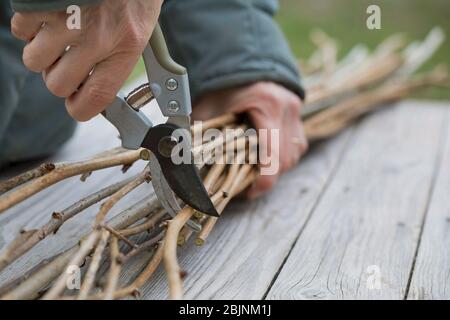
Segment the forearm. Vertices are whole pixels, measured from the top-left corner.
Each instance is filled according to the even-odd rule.
[[[80,5],[95,4],[100,2],[103,0],[11,0],[12,8],[16,11],[58,11],[65,10],[68,6],[73,5]]]
[[[166,36],[171,53],[178,62],[186,66],[189,71],[193,99],[213,90],[228,88],[260,81],[270,81],[279,83],[293,91],[303,98],[304,94],[300,81],[296,63],[285,39],[273,18],[278,8],[278,3],[274,0],[229,0],[225,1],[209,0],[166,0],[161,13],[161,23]]]

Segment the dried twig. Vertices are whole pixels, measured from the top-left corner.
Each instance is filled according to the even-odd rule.
[[[153,215],[146,221],[136,226],[131,227],[120,231],[120,233],[124,236],[129,236],[134,235],[150,230],[155,227],[162,218],[167,215],[167,213],[163,208]]]
[[[120,258],[120,252],[118,243],[118,239],[112,236],[110,245],[111,257],[111,263],[107,279],[107,282],[105,290],[105,294],[104,299],[109,300],[113,299],[115,290],[118,284],[122,261],[121,263]]]
[[[183,246],[187,243],[189,239],[192,235],[193,234],[193,230],[191,228],[187,227],[183,227],[178,236],[177,242],[178,246]]]
[[[51,234],[56,233],[59,228],[67,221],[84,210],[121,189],[135,178],[131,178],[114,184],[92,194],[61,211],[53,213],[49,221],[37,230],[32,230],[28,232],[20,234],[0,256],[0,271],[34,247],[37,244]]]
[[[50,186],[70,177],[76,176],[84,173],[98,170],[125,164],[130,164],[140,159],[140,150],[134,150],[121,153],[117,155],[110,156],[68,164],[62,164],[56,165],[56,168],[44,176],[40,177],[8,194],[3,195],[0,199],[0,213],[1,213],[24,200]]]
[[[39,166],[39,167],[26,172],[10,179],[0,183],[0,195],[21,185],[32,180],[42,176],[52,171],[56,168],[56,165],[51,163],[47,163]]]
[[[152,249],[155,245],[163,239],[165,235],[165,230],[164,230],[154,237],[144,242],[139,244],[136,248],[127,253],[123,258],[123,263],[127,262],[130,259],[135,256],[141,253],[142,252]]]
[[[162,241],[156,250],[154,255],[150,259],[147,265],[144,269],[131,284],[124,288],[115,291],[113,298],[118,299],[126,297],[131,295],[137,297],[140,295],[139,290],[150,278],[154,273],[161,262],[163,257],[164,247],[164,242]],[[99,294],[86,298],[89,300],[95,300],[104,299],[104,294]]]
[[[47,260],[41,268],[34,268],[22,276],[15,280],[11,281],[11,285],[6,286],[14,288],[8,291],[0,298],[7,300],[36,299],[39,295],[40,291],[52,282],[56,278],[60,275],[68,264],[71,258],[79,250],[79,245],[76,245],[62,253]],[[156,197],[147,197],[121,212],[107,223],[115,229],[121,229],[133,224],[160,207]],[[6,290],[0,290],[3,292]]]
[[[101,233],[98,231],[94,231],[83,241],[77,253],[73,256],[67,266],[80,266],[81,264],[94,247],[99,238]],[[63,272],[59,277],[55,284],[51,288],[43,297],[43,300],[51,300],[57,298],[58,295],[62,293],[66,286],[67,279],[70,275],[66,272]]]
[[[105,218],[108,213],[117,202],[121,200],[121,199],[140,185],[145,182],[149,182],[151,178],[148,167],[144,171],[144,172],[139,175],[133,180],[111,196],[105,203],[103,203],[99,212],[96,217],[95,224],[98,226],[102,225]]]
[[[322,112],[307,119],[304,124],[305,132],[309,141],[313,141],[329,137],[335,134],[347,126],[351,122],[374,109],[387,103],[397,101],[406,96],[426,86],[435,85],[448,81],[448,74],[438,69],[436,72],[407,81],[393,82],[387,83],[374,90],[362,93],[356,96],[342,102]]]
[[[35,299],[39,297],[41,290],[47,286],[62,273],[73,255],[77,252],[79,247],[77,245],[55,257],[51,257],[50,262],[44,264],[41,268],[34,269],[23,277],[19,277],[19,281],[12,280],[13,283],[17,282],[19,284],[2,296],[1,295],[1,300],[26,300]]]
[[[194,124],[191,128],[192,134],[194,135],[213,128],[215,129],[224,127],[225,126],[236,122],[238,117],[236,114],[229,113],[206,121],[199,122],[198,124]]]
[[[108,197],[98,212],[93,230],[79,244],[47,261],[40,268],[34,268],[9,284],[1,292],[8,292],[1,298],[10,299],[37,298],[49,287],[44,299],[102,299],[121,298],[131,295],[138,297],[140,288],[146,283],[163,259],[168,279],[170,299],[183,298],[182,285],[183,274],[177,260],[177,246],[185,243],[193,233],[185,224],[193,216],[203,225],[203,229],[196,237],[196,245],[202,245],[215,226],[217,218],[206,216],[186,206],[175,218],[161,226],[166,214],[154,197],[142,199],[106,223],[106,216],[115,204],[141,184],[151,179],[147,171],[134,178],[106,188],[55,214],[49,222],[37,230],[23,231],[0,257],[0,270],[22,255],[50,233],[56,231],[66,221],[95,203]],[[312,69],[323,71],[307,78],[309,96],[303,115],[307,137],[312,141],[333,135],[361,116],[388,102],[395,101],[418,89],[430,85],[449,85],[449,77],[446,71],[441,70],[409,80],[403,76],[416,69],[434,52],[443,38],[435,32],[419,46],[410,46],[402,55],[398,51],[404,41],[399,37],[387,39],[371,54],[364,48],[357,48],[343,61],[336,63],[336,44],[325,35],[317,33],[315,39],[320,48],[316,61],[310,60]],[[222,213],[230,201],[255,181],[257,173],[255,165],[245,164],[243,160],[253,155],[252,146],[243,131],[248,128],[236,115],[228,114],[191,127],[193,134],[200,134],[211,128],[220,129],[225,135],[208,143],[194,147],[194,156],[202,156],[200,167],[205,178],[204,183],[218,212]],[[125,151],[119,147],[97,155],[90,160],[73,163],[57,164],[46,173],[39,168],[0,184],[0,192],[9,192],[0,197],[0,213],[49,186],[69,177],[81,175],[84,180],[93,171],[112,166],[123,166],[124,170],[140,158],[146,160],[149,156],[149,150]],[[93,250],[93,255],[78,295],[61,297],[67,277],[65,270],[71,264],[80,265]],[[118,282],[122,265],[141,253],[149,256],[148,264],[128,286],[120,288]],[[105,277],[98,273],[108,239],[112,236],[108,266],[104,291],[90,296],[96,278],[104,282]],[[235,156],[234,164],[208,164],[214,157],[224,153],[229,156],[229,151]],[[151,238],[139,244],[130,241],[129,236],[145,234],[151,232]],[[119,239],[131,246],[131,250],[123,254],[119,250]],[[152,251],[160,240],[160,245]]]
[[[252,165],[243,165],[236,176],[234,176],[234,180],[231,185],[226,185],[224,184],[226,189],[221,189],[217,194],[216,200],[217,204],[216,209],[221,214],[225,208],[232,198],[246,189],[255,181],[256,175],[256,171],[249,173],[252,169]],[[214,217],[209,217],[206,221],[202,228],[202,230],[197,236],[194,243],[198,246],[202,246],[211,232],[218,220],[218,218]]]
[[[171,299],[178,300],[183,298],[183,294],[181,270],[177,260],[177,252],[178,235],[180,231],[187,222],[193,216],[193,209],[189,207],[185,207],[176,217],[169,221],[169,225],[168,227],[164,245],[164,263],[169,285],[169,295]]]
[[[108,231],[118,239],[123,241],[125,243],[130,247],[133,248],[137,248],[138,246],[130,240],[125,237],[122,233],[117,231],[113,228],[109,226],[106,224],[102,224],[101,227]]]
[[[85,276],[77,298],[80,300],[86,299],[87,295],[88,296],[96,277],[104,250],[106,247],[110,234],[108,231],[104,230],[101,235],[100,239],[95,250],[90,264]]]

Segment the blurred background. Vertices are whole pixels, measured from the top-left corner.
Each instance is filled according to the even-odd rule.
[[[395,33],[403,33],[409,41],[423,39],[434,26],[440,26],[444,31],[447,37],[446,41],[436,54],[422,68],[427,70],[440,63],[444,63],[450,66],[450,0],[445,0],[313,0],[280,0],[280,10],[277,20],[288,38],[295,55],[302,58],[310,57],[315,48],[310,39],[311,30],[320,29],[338,41],[340,57],[357,43],[363,43],[373,48],[387,37]],[[367,30],[366,25],[366,9],[370,4],[375,4],[381,7],[381,30]],[[431,88],[421,93],[419,97],[450,99],[450,90]]]
[[[280,0],[280,10],[276,19],[285,33],[296,56],[301,59],[306,59],[314,52],[315,47],[310,38],[311,32],[317,29],[321,30],[337,41],[339,50],[339,58],[346,54],[354,45],[361,43],[366,44],[369,48],[373,48],[389,36],[396,33],[403,33],[408,41],[422,40],[435,25],[443,29],[447,37],[445,43],[433,57],[423,66],[422,70],[428,70],[442,62],[450,66],[450,0],[311,0]],[[366,20],[368,16],[366,12],[367,6],[374,4],[381,7],[381,30],[369,30],[366,26]],[[431,88],[414,96],[419,98],[450,99],[450,89]],[[136,68],[131,78],[135,78],[143,73],[142,61]]]

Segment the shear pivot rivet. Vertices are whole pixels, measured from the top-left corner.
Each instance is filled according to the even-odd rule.
[[[167,158],[169,158],[171,157],[173,148],[178,144],[178,141],[173,137],[168,136],[161,139],[158,145],[158,150],[161,155]]]
[[[168,110],[172,113],[176,113],[180,110],[180,106],[178,102],[174,100],[173,100],[168,103]]]
[[[174,91],[178,89],[178,84],[177,80],[173,79],[175,78],[171,78],[166,81],[166,88],[171,91]]]

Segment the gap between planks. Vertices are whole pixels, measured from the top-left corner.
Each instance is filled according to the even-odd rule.
[[[436,184],[432,192],[431,197],[423,227],[423,230],[415,259],[408,290],[404,298],[411,299],[450,299],[450,210],[450,205],[448,201],[448,196],[450,189],[450,172],[449,168],[450,158],[450,114],[449,105],[442,104],[441,108],[446,108],[446,129],[442,146],[443,154],[438,164],[439,170],[436,175]]]
[[[351,129],[333,139],[319,146],[306,157],[301,165],[282,178],[276,189],[256,201],[233,204],[220,220],[204,247],[199,248],[189,245],[179,250],[179,259],[181,267],[188,272],[185,282],[185,295],[187,299],[261,299],[264,295],[290,249],[317,198],[327,183],[330,175],[351,134]],[[166,277],[163,273],[157,272],[154,278],[141,291],[143,299],[163,299],[167,297]]]
[[[448,118],[449,114],[447,110],[445,118],[443,116],[443,122],[441,135],[439,139],[439,146],[443,146],[439,150],[436,156],[433,175],[431,183],[428,194],[428,199],[425,209],[424,207],[423,217],[419,234],[419,238],[417,244],[414,256],[412,263],[408,281],[403,299],[406,300],[409,294],[411,284],[419,251],[423,235],[424,229],[428,215],[435,190],[436,190],[438,177],[440,172],[443,171],[442,164],[443,159],[445,151],[446,143],[448,139],[447,131],[448,125]]]
[[[359,123],[354,125],[348,129],[350,133],[345,142],[341,152],[339,155],[334,167],[331,171],[324,186],[310,210],[304,224],[301,228],[297,236],[293,242],[288,252],[273,278],[271,282],[263,296],[262,300],[266,300],[269,293],[277,279],[283,268],[302,233],[307,226],[314,212],[321,200],[323,196],[326,192],[338,169],[341,163],[342,159],[348,148],[354,135],[355,127],[357,127]]]
[[[358,130],[358,142],[345,157],[344,161],[337,175],[307,225],[267,297],[271,299],[286,298],[326,299],[363,298],[385,298],[403,299],[418,239],[418,230],[423,219],[424,208],[429,201],[429,189],[432,183],[439,146],[438,141],[443,132],[442,109],[421,103],[406,101],[392,109],[386,109],[365,119],[363,125]],[[383,291],[371,291],[363,287],[364,268],[373,262],[380,264],[383,271]],[[356,188],[350,188],[348,192],[341,193],[351,183],[356,184]]]

